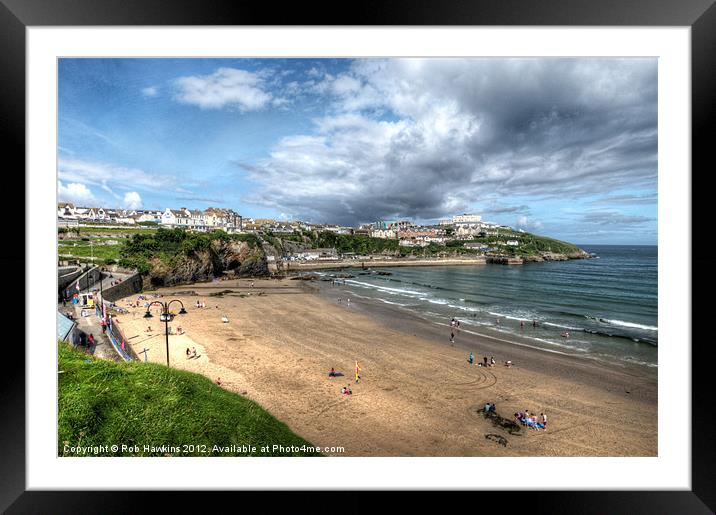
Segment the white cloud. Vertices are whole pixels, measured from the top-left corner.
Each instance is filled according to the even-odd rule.
[[[91,191],[83,183],[69,183],[66,185],[61,182],[63,181],[58,181],[58,200],[66,202],[70,202],[82,206],[88,206],[96,204],[97,200]]]
[[[234,107],[242,111],[251,111],[261,109],[272,99],[272,95],[262,89],[264,80],[261,74],[230,68],[220,68],[210,75],[180,77],[173,82],[176,89],[174,99],[182,103],[198,106],[203,109],[220,109],[226,107]]]
[[[543,226],[542,222],[534,219],[527,216],[520,216],[517,220],[516,227],[527,230],[540,230]]]
[[[138,209],[142,208],[143,204],[141,197],[137,191],[133,191],[131,192],[127,192],[124,197],[123,202],[123,206],[128,209]]]
[[[154,86],[150,86],[152,87],[147,87],[142,89],[142,94],[147,97],[155,97],[158,93],[158,88]]]
[[[140,169],[123,167],[115,164],[94,162],[71,158],[65,158],[61,156],[59,160],[59,179],[69,181],[98,186],[114,195],[110,185],[122,189],[142,188],[150,190],[155,190],[159,189],[177,192],[192,193],[180,186],[188,186],[188,181],[182,179],[180,175],[168,175],[145,171]]]

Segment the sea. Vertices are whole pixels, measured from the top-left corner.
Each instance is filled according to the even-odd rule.
[[[344,279],[346,293],[369,302],[388,304],[437,324],[446,325],[453,318],[460,320],[460,330],[499,337],[549,351],[580,356],[609,363],[657,367],[658,335],[658,246],[582,245],[583,249],[595,255],[590,259],[506,265],[401,267],[340,270],[355,277]],[[329,276],[337,272],[321,272]]]

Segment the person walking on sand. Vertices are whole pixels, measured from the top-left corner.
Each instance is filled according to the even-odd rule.
[[[450,338],[451,344],[454,344],[454,337],[455,339],[454,331],[451,331],[451,335]]]
[[[468,363],[472,366],[474,362],[474,357],[472,352],[470,352],[468,360]]]
[[[545,413],[541,413],[541,416],[542,424],[546,430],[547,424],[547,416]]]
[[[360,378],[359,372],[361,369],[357,360],[356,359],[355,366],[355,380],[356,384],[359,382]]]

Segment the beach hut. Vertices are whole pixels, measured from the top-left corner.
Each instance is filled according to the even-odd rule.
[[[58,311],[57,314],[57,339],[63,341],[69,342],[73,344],[75,343],[75,339],[79,331],[75,322]]]

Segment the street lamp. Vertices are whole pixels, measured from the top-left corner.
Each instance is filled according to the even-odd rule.
[[[167,358],[167,365],[169,368],[169,355],[168,322],[172,320],[174,316],[169,310],[169,306],[176,301],[182,306],[178,314],[183,315],[187,313],[181,301],[176,299],[168,302],[154,301],[147,306],[147,310],[143,318],[152,318],[153,316],[150,311],[152,305],[156,304],[162,307],[162,312],[160,315],[160,321],[165,321],[166,354]]]

